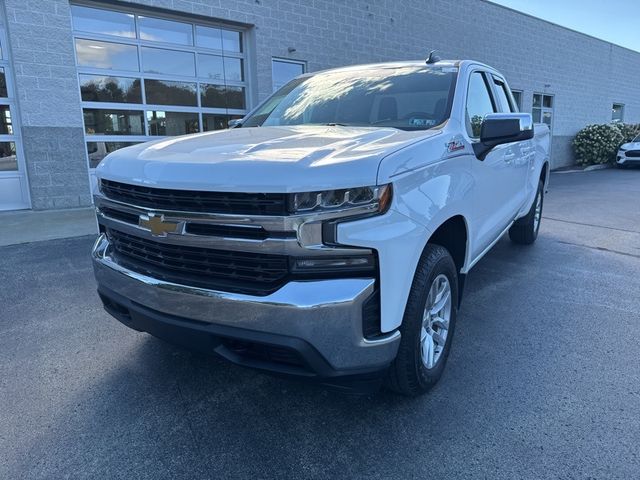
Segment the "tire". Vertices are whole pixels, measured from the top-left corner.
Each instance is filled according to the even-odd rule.
[[[544,200],[544,184],[540,180],[538,184],[538,189],[532,205],[527,215],[517,220],[509,230],[509,237],[514,243],[528,245],[534,243],[537,238],[542,218],[542,212]]]
[[[455,328],[457,313],[458,287],[457,267],[447,249],[438,245],[428,244],[421,257],[415,274],[400,330],[401,340],[397,355],[388,372],[387,387],[403,395],[414,396],[424,394],[436,384],[442,375],[448,357]],[[428,328],[424,328],[423,318],[428,300],[430,305],[438,304],[430,294],[432,288],[438,289],[449,284],[449,303],[440,301],[444,306],[432,324],[427,316]],[[440,343],[426,339],[429,330],[439,339]],[[430,358],[427,353],[429,342],[434,356]],[[448,327],[445,332],[440,324],[445,323]],[[444,321],[448,310],[448,323]],[[432,360],[430,369],[426,364]]]

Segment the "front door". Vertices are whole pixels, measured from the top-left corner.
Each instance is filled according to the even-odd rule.
[[[518,157],[518,144],[509,144],[496,147],[482,161],[474,158],[472,171],[475,183],[474,220],[475,236],[477,240],[472,247],[472,258],[477,257],[509,224],[515,214],[515,204],[514,199],[518,197],[523,186],[514,163]],[[499,107],[490,87],[488,75],[480,71],[475,71],[470,75],[466,106],[466,128],[471,141],[479,141],[482,123],[485,115],[498,112]]]

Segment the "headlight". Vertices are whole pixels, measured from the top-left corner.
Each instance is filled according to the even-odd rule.
[[[627,151],[628,149],[624,147],[620,146],[622,147],[619,147],[619,151]]]
[[[289,208],[291,213],[302,213],[325,212],[354,209],[365,207],[382,212],[386,211],[391,201],[392,193],[391,183],[383,186],[358,187],[347,189],[333,190],[313,192],[306,192],[291,194],[289,198]]]

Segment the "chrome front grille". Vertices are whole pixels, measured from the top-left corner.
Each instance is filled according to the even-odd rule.
[[[175,204],[184,192],[161,197],[136,196],[145,192],[144,188],[102,180],[100,193],[94,197],[100,231],[108,236],[109,243],[108,254],[114,262],[128,269],[163,281],[208,289],[261,296],[268,295],[290,281],[342,277],[375,277],[375,261],[370,262],[371,270],[354,266],[337,272],[317,267],[301,272],[299,259],[359,256],[373,257],[373,252],[367,249],[323,245],[321,224],[331,216],[305,215],[276,215],[229,213],[221,213],[219,199],[210,203],[203,202],[204,196],[191,197],[190,202],[197,202],[196,208],[216,208],[216,210],[178,210],[193,204],[185,203]],[[224,198],[263,198],[262,194],[230,194]],[[262,204],[255,207],[258,212],[276,211]],[[117,190],[110,188],[118,184]]]

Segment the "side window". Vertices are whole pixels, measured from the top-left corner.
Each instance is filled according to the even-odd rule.
[[[494,83],[497,100],[500,111],[504,113],[514,112],[518,111],[514,107],[514,103],[509,94],[507,85],[500,79],[496,77],[493,77],[493,81]]]
[[[484,117],[488,114],[496,111],[486,83],[484,75],[480,72],[473,72],[470,77],[466,105],[466,125],[469,136],[473,138],[479,138]]]

